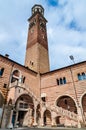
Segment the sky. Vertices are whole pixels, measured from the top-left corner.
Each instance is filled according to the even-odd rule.
[[[31,15],[31,9],[33,5],[37,4],[41,4],[44,8],[45,10],[44,15],[47,20],[48,20],[47,27],[48,42],[49,52],[49,56],[50,66],[51,70],[53,70],[67,66],[72,64],[74,63],[70,60],[69,56],[72,55],[74,56],[75,63],[86,61],[86,0],[21,0],[0,0],[0,54],[5,55],[5,54],[9,54],[9,58],[23,65],[24,65],[25,56],[27,39],[28,27],[29,24],[27,20]]]

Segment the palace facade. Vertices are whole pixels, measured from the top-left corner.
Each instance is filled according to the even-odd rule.
[[[61,68],[56,70],[50,71],[49,62],[48,45],[47,34],[47,30],[46,25],[47,21],[44,16],[44,8],[40,5],[34,5],[32,8],[32,14],[30,18],[28,19],[29,23],[27,42],[26,51],[25,61],[25,65],[24,66],[10,59],[8,55],[7,54],[4,56],[0,55],[0,124],[2,128],[6,127],[10,128],[14,126],[46,126],[44,125],[53,126],[77,127],[79,128],[86,125],[86,61],[85,61],[68,66]]]

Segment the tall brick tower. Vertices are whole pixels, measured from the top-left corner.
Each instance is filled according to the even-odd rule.
[[[27,40],[26,54],[25,61],[25,66],[26,66],[33,70],[37,72],[44,73],[49,71],[49,63],[48,48],[47,34],[46,25],[47,21],[44,17],[44,8],[40,5],[34,5],[32,8],[32,16],[28,19],[29,23],[28,37]]]

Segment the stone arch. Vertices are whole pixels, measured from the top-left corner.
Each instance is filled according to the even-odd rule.
[[[86,94],[86,90],[81,96],[79,102],[80,106],[82,106],[82,99],[85,94]]]
[[[59,96],[57,100],[56,101],[56,106],[62,107],[63,108],[72,112],[77,113],[77,107],[76,103],[72,97],[67,95],[62,95],[64,96]]]
[[[17,121],[19,125],[19,126],[23,126],[23,122],[24,124],[28,124],[29,121],[31,123],[28,125],[32,125],[33,121],[34,104],[33,99],[29,94],[23,94],[21,95],[17,98],[15,105],[15,108],[17,112],[14,120],[15,122],[14,123],[15,125]],[[27,120],[25,123],[25,116],[28,118],[27,119]],[[28,117],[30,116],[31,117],[30,118]],[[27,115],[29,115],[29,116],[26,116]]]
[[[72,95],[66,94],[64,95],[60,95],[55,99],[55,103],[54,103],[56,107],[56,103],[58,99],[62,96],[68,96],[74,100],[76,107],[78,107],[78,105],[75,99],[73,98],[75,97],[70,96]]]
[[[82,96],[81,101],[83,111],[83,115],[86,121],[86,94],[85,92]]]
[[[51,111],[47,109],[44,111],[43,117],[44,125],[51,125]]]
[[[15,104],[17,105],[18,101],[26,102],[29,103],[29,106],[27,106],[33,108],[34,106],[34,104],[32,96],[26,93],[24,93],[20,95],[17,99]]]
[[[29,95],[33,100],[34,96],[32,93],[30,93],[32,92],[25,88],[30,88],[27,86],[23,87],[19,86],[17,88],[17,91],[21,90],[20,93],[17,94],[15,98],[15,103],[17,101],[20,96],[25,95]]]

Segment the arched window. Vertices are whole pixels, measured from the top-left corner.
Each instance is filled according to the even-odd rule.
[[[78,80],[82,80],[82,77],[79,72],[78,76]]]
[[[25,77],[23,77],[23,84],[25,81]]]
[[[57,85],[59,85],[59,80],[57,78]]]
[[[63,80],[63,84],[66,84],[66,78],[64,76]]]
[[[0,71],[0,76],[2,76],[4,72],[4,68],[1,68]]]
[[[80,73],[76,76],[78,76],[78,80],[85,80],[86,79],[86,75],[83,71],[80,75]]]
[[[11,83],[19,80],[20,74],[18,70],[15,70],[12,75]]]
[[[60,84],[63,84],[63,81],[61,77],[60,80]]]
[[[66,84],[66,78],[64,77],[56,80],[57,81],[57,85],[62,85]]]
[[[84,72],[82,74],[82,79],[86,79],[86,76]]]

